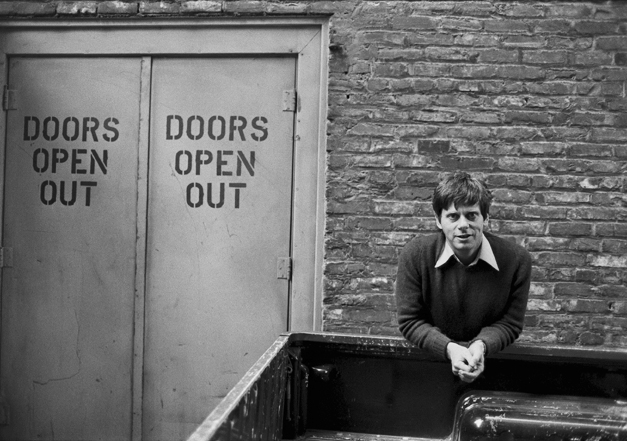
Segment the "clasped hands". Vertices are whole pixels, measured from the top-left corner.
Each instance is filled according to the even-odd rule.
[[[477,379],[484,369],[484,364],[485,342],[478,340],[472,343],[468,348],[453,342],[448,343],[446,350],[447,355],[451,362],[452,370],[453,374],[457,376],[463,381],[469,383]]]

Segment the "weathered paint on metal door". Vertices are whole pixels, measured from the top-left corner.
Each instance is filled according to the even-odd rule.
[[[96,440],[127,440],[131,432],[131,380],[132,376],[138,134],[140,58],[18,58],[9,60],[9,87],[15,91],[15,109],[7,112],[7,128],[3,245],[13,249],[12,267],[3,270],[2,284],[1,376],[2,394],[10,412],[10,424],[0,427],[0,438],[7,440]]]
[[[277,259],[290,256],[290,239],[292,199],[293,99],[296,61],[294,57],[154,59],[153,63],[150,165],[147,246],[146,314],[143,438],[147,440],[183,439],[193,430],[280,333],[287,330],[289,280],[277,277]]]

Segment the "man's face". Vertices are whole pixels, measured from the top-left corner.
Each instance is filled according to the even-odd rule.
[[[446,209],[442,210],[440,218],[436,217],[437,226],[442,230],[449,244],[458,258],[465,264],[471,263],[482,242],[483,234],[484,222],[487,222],[487,217],[484,219],[481,213],[479,205],[455,207],[453,203]]]

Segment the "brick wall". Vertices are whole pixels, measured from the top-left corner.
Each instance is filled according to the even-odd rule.
[[[393,334],[395,330],[393,285],[399,248],[414,235],[435,230],[429,199],[442,174],[459,168],[483,175],[496,195],[489,230],[520,242],[532,253],[534,266],[526,328],[520,339],[544,344],[619,345],[627,344],[627,202],[625,173],[627,162],[627,101],[624,94],[627,77],[627,4],[618,2],[364,2],[333,18],[330,72],[327,265],[326,269],[325,326],[327,330]]]
[[[541,343],[614,346],[627,344],[627,95],[627,3],[616,1],[581,2],[487,1],[328,1],[38,2],[0,2],[0,18],[140,17],[325,14],[330,16],[330,48],[325,292],[323,317],[325,330],[333,331],[397,335],[393,289],[398,251],[414,235],[435,231],[429,200],[434,186],[443,174],[460,168],[483,175],[496,194],[489,230],[523,244],[533,255],[534,270],[526,327],[521,340]]]

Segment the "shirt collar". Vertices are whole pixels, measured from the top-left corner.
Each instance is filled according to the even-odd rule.
[[[475,265],[480,259],[486,262],[496,270],[499,271],[499,269],[493,251],[489,242],[484,234],[478,255],[472,263],[468,265],[469,267]],[[445,241],[445,245],[435,265],[435,269],[443,265],[452,257],[459,261],[453,250],[447,241]]]

